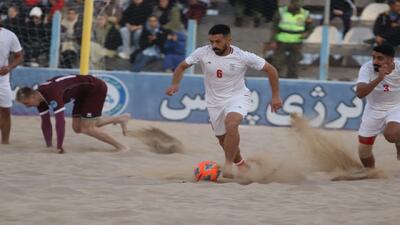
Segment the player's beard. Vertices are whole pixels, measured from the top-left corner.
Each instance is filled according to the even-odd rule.
[[[379,72],[379,69],[381,66],[377,64],[373,64],[374,70],[375,72]]]
[[[214,47],[213,50],[217,56],[218,54],[219,56],[224,55],[224,54],[227,50],[229,46],[227,44],[224,49],[221,49]]]

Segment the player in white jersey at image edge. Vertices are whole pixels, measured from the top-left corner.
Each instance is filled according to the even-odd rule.
[[[23,53],[21,45],[16,35],[11,31],[4,28],[0,26],[0,120],[1,142],[3,144],[10,144],[11,118],[12,94],[10,83],[10,72],[17,66],[22,63],[23,59]]]
[[[278,73],[276,69],[262,58],[252,53],[242,50],[235,46],[231,45],[232,39],[229,25],[219,24],[212,27],[209,31],[209,38],[210,44],[197,49],[183,61],[179,65],[174,72],[171,86],[167,88],[166,94],[171,96],[178,91],[180,82],[186,69],[195,64],[200,64],[204,75],[205,93],[206,102],[211,124],[215,134],[225,153],[225,163],[222,169],[222,175],[227,178],[233,178],[233,164],[238,166],[239,171],[247,171],[250,167],[241,156],[239,146],[240,139],[238,127],[241,122],[247,114],[251,103],[251,97],[249,89],[246,87],[244,77],[248,67],[266,72],[268,76],[272,94],[272,98],[270,104],[272,112],[275,112],[282,107],[282,101],[280,97]]]
[[[397,159],[400,159],[400,61],[394,60],[395,52],[393,47],[387,44],[382,44],[373,48],[372,55],[372,60],[364,64],[360,69],[357,82],[356,93],[357,97],[361,98],[365,97],[367,102],[362,117],[360,127],[358,132],[359,136],[359,145],[358,150],[360,159],[363,165],[367,168],[375,168],[375,161],[372,149],[376,136],[382,132],[387,141],[395,144],[397,151]]]

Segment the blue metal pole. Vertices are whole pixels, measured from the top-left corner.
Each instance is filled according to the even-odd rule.
[[[330,7],[330,0],[326,0],[325,5],[324,16],[324,20],[322,34],[322,39],[320,53],[320,59],[319,76],[319,80],[325,80],[328,78],[329,66],[329,27]]]
[[[187,39],[186,44],[186,56],[190,55],[195,49],[196,48],[197,26],[197,21],[195,20],[189,20],[188,23]],[[193,74],[194,72],[194,65],[187,70],[187,73]]]
[[[58,68],[60,44],[61,32],[61,13],[58,11],[56,11],[53,16],[52,21],[51,40],[50,52],[49,63],[49,67],[52,68]]]

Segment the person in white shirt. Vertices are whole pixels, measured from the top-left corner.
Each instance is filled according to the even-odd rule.
[[[10,71],[19,65],[23,61],[23,57],[22,48],[18,39],[16,35],[12,32],[0,26],[0,119],[1,141],[2,144],[9,144],[11,125],[11,111],[10,109],[12,105],[12,95],[10,83]],[[11,58],[11,62],[9,62],[9,58],[11,53],[13,53]]]
[[[359,136],[359,145],[358,150],[360,159],[365,168],[375,168],[375,160],[372,151],[372,149],[376,136],[382,132],[386,140],[391,143],[395,143],[397,150],[397,159],[400,160],[400,62],[394,59],[395,51],[393,47],[387,44],[382,44],[373,48],[372,56],[372,60],[364,64],[360,69],[357,82],[356,95],[360,98],[366,97],[367,103],[364,110],[360,127],[358,132]]]
[[[249,89],[246,87],[244,77],[248,67],[258,70],[264,70],[268,75],[272,93],[271,108],[274,112],[283,106],[279,91],[279,83],[277,70],[270,64],[260,57],[250,52],[244,51],[237,47],[231,45],[232,40],[229,26],[223,24],[219,24],[212,27],[209,31],[209,38],[210,44],[197,49],[181,63],[175,70],[173,76],[172,85],[166,90],[166,94],[171,96],[178,91],[180,82],[183,77],[183,72],[188,68],[194,64],[200,64],[204,73],[205,93],[206,102],[211,124],[215,134],[225,153],[225,162],[222,172],[224,177],[233,178],[232,167],[233,163],[237,165],[239,170],[247,170],[249,167],[240,154],[239,143],[240,139],[238,129],[239,125],[248,112],[251,102]]]

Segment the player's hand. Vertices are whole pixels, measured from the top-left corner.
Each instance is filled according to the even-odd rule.
[[[170,96],[171,96],[179,90],[179,86],[175,84],[174,84],[169,87],[167,89],[165,93]]]
[[[282,107],[282,101],[280,97],[278,96],[273,96],[270,104],[271,106],[271,110],[272,112],[276,112],[278,110]]]
[[[10,72],[10,68],[8,66],[4,66],[0,68],[0,76],[3,76],[9,73]]]
[[[393,68],[392,68],[387,64],[383,64],[383,65],[379,67],[379,72],[377,73],[379,73],[378,77],[383,80],[385,76],[389,75],[393,70]]]

